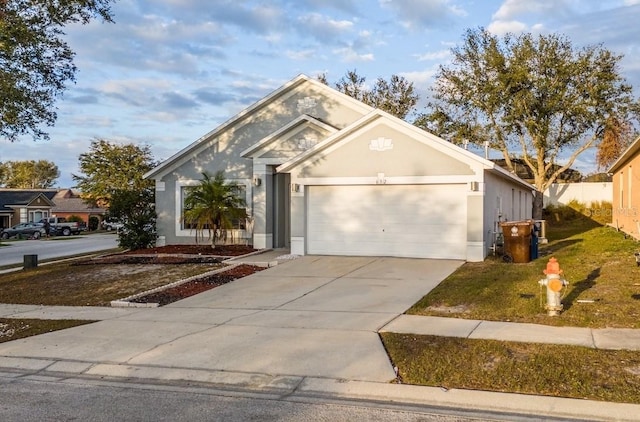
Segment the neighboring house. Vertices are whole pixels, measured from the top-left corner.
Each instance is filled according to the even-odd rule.
[[[155,179],[158,245],[195,243],[195,232],[185,227],[182,219],[185,190],[202,180],[202,172],[224,171],[226,179],[240,187],[247,201],[248,223],[234,230],[235,242],[245,241],[257,248],[290,248],[292,254],[388,256],[459,259],[478,262],[487,256],[500,221],[531,219],[533,187],[495,164],[384,112],[375,109],[301,74],[145,174],[146,178]]]
[[[36,222],[44,218],[53,216],[69,218],[72,214],[80,217],[88,224],[89,217],[94,215],[102,219],[105,212],[103,208],[93,208],[84,203],[78,194],[69,189],[18,189],[0,188],[0,228],[9,227],[24,222]]]
[[[52,209],[52,216],[68,218],[72,216],[79,216],[88,227],[89,219],[90,217],[94,216],[98,218],[99,222],[103,220],[106,211],[104,208],[94,207],[88,204],[82,199],[80,194],[70,189],[60,189],[52,199],[55,205]]]
[[[51,209],[55,206],[53,198],[58,190],[46,189],[14,189],[0,188],[0,227],[4,228],[25,222],[33,222],[38,221],[51,215]]]
[[[640,220],[640,137],[638,137],[623,153],[614,163],[608,171],[612,174],[613,184],[613,207],[612,224],[626,233],[631,235],[636,238],[640,239]]]

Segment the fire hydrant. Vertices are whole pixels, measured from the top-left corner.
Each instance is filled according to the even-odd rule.
[[[546,269],[542,271],[547,277],[538,281],[541,286],[546,286],[547,298],[547,303],[545,307],[549,316],[557,316],[562,311],[563,307],[561,300],[561,295],[560,293],[564,287],[568,285],[568,283],[562,276],[562,270],[560,269],[558,261],[553,257],[548,260]]]

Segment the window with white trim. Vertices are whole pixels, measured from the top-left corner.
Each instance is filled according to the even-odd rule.
[[[195,229],[195,224],[186,223],[184,218],[186,210],[185,205],[185,200],[190,189],[197,187],[199,180],[194,183],[190,181],[191,182],[184,182],[179,185],[179,197],[180,211],[179,226],[181,230],[188,230]],[[236,230],[246,230],[247,212],[247,207],[243,207],[237,211],[239,216],[231,221],[232,225],[231,229]],[[247,199],[248,185],[249,182],[241,183],[230,181],[229,184],[232,185],[237,196],[244,199],[246,203],[248,203]],[[209,228],[205,224],[205,229]]]

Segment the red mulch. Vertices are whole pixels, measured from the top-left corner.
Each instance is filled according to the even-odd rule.
[[[265,269],[264,267],[248,265],[240,265],[226,271],[218,273],[182,284],[174,287],[131,300],[131,302],[140,303],[157,303],[161,306],[174,302],[214,288],[235,280]]]
[[[216,245],[215,249],[208,244],[206,245],[200,244],[198,245],[173,245],[128,251],[125,254],[131,255],[136,254],[184,254],[205,255],[228,256],[236,256],[243,255],[257,251],[250,245]]]

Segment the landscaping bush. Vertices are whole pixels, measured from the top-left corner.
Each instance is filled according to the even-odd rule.
[[[88,229],[91,231],[93,231],[97,230],[99,226],[100,220],[98,217],[94,216],[90,216],[89,219]]]

